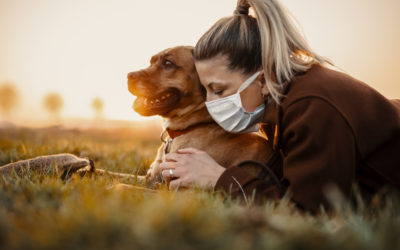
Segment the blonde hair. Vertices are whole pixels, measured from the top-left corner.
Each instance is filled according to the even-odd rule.
[[[223,18],[218,21],[201,37],[195,47],[194,56],[196,61],[209,59],[218,55],[226,55],[228,58],[230,70],[240,70],[244,73],[251,73],[263,68],[266,86],[270,94],[276,103],[280,104],[280,100],[282,96],[282,89],[287,82],[291,81],[295,74],[306,71],[315,63],[327,63],[333,65],[328,59],[320,56],[313,51],[295,25],[293,21],[293,16],[282,6],[278,0],[238,0],[237,6],[233,16]],[[250,6],[253,10],[256,17],[249,16],[249,10]]]

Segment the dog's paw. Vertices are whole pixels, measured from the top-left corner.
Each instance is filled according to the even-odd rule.
[[[150,179],[151,178],[152,170],[153,169],[149,168],[145,176],[146,176],[146,179]]]

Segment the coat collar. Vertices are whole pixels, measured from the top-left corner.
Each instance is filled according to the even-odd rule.
[[[295,81],[297,81],[297,77],[299,77],[307,73],[307,71],[303,72],[296,73],[292,80],[284,84],[282,91],[283,96],[282,97],[280,106],[274,101],[270,95],[267,96],[265,100],[265,106],[266,106],[264,115],[263,119],[263,123],[261,126],[262,133],[267,136],[268,140],[272,140],[273,151],[280,147],[281,127],[282,112],[282,107],[285,101],[290,88]],[[315,64],[311,66],[312,68]]]
[[[293,79],[285,84],[284,85],[282,91],[283,96],[281,100],[281,104],[279,105],[274,101],[270,95],[267,96],[265,100],[265,104],[266,106],[264,115],[263,122],[269,124],[278,124],[280,119],[279,114],[281,112],[282,106],[286,98],[287,93],[289,92],[290,88],[294,82],[296,82],[298,77],[301,77],[307,73],[310,69],[318,67],[320,65],[317,63],[313,64],[312,64],[308,70],[304,72],[299,72],[294,75]]]

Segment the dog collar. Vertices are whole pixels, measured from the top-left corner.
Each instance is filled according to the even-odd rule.
[[[162,132],[161,139],[164,143],[166,139],[165,136],[167,134],[171,140],[177,137],[185,134],[190,132],[199,127],[210,124],[215,123],[213,122],[204,122],[202,123],[198,123],[190,126],[184,129],[180,130],[175,130],[168,128],[167,128]]]
[[[177,137],[185,134],[201,126],[202,126],[213,123],[215,122],[202,122],[204,123],[200,123],[192,125],[184,129],[180,130],[175,130],[167,128],[161,133],[161,137],[160,138],[163,143],[165,143],[164,153],[166,154],[169,153],[170,144],[172,143],[173,139]]]

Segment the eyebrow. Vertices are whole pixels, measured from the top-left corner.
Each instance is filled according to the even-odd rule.
[[[154,63],[157,59],[167,59],[165,58],[170,57],[173,55],[170,53],[165,53],[167,54],[159,55],[155,55],[151,57],[150,62],[150,63]]]
[[[157,59],[157,57],[156,56],[152,56],[150,60],[150,63],[154,63]]]
[[[173,55],[171,53],[167,53],[161,56],[163,57],[161,58],[165,58],[171,56]]]
[[[216,82],[211,82],[206,85],[210,88],[213,88],[214,85],[221,85],[226,86],[227,84],[228,83]]]

